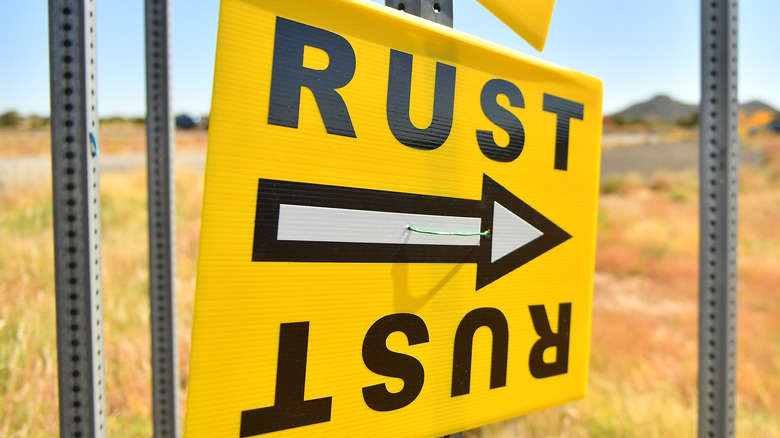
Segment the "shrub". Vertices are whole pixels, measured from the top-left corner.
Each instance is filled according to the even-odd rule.
[[[12,110],[0,115],[0,126],[5,126],[9,127],[18,125],[22,121],[22,117],[21,117],[16,110]]]
[[[606,194],[619,194],[624,195],[636,191],[644,186],[641,176],[635,173],[630,173],[625,175],[620,175],[610,174],[603,179],[601,183],[601,193]]]

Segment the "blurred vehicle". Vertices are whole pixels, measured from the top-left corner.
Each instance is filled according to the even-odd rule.
[[[764,125],[755,127],[751,127],[749,130],[749,134],[752,135],[758,134],[758,133],[763,131],[767,131],[780,134],[780,119],[776,119]]]
[[[191,129],[196,127],[200,125],[201,121],[201,117],[194,117],[187,115],[180,115],[175,118],[176,127],[184,129]]]

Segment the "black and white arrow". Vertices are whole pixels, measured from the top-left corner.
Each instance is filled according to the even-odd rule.
[[[476,289],[480,289],[546,252],[572,237],[555,224],[486,175],[483,179],[482,200],[474,200],[263,179],[259,180],[252,261],[258,262],[340,262],[363,263],[477,263]],[[424,234],[411,229],[432,231],[444,234]],[[486,235],[478,235],[483,230],[490,230]]]

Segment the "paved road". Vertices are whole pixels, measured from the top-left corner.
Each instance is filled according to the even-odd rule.
[[[687,170],[696,170],[698,166],[698,144],[691,142],[686,143],[655,144],[604,150],[602,156],[601,178],[613,174],[625,174],[631,172],[647,177],[660,170],[675,172]],[[7,189],[19,184],[24,185],[31,184],[42,178],[50,179],[51,165],[49,156],[33,156],[35,157],[0,158],[0,189]],[[101,172],[123,172],[145,166],[146,158],[144,154],[137,153],[133,154],[105,155],[100,157]],[[205,168],[205,153],[197,151],[177,152],[174,158],[176,165],[199,169]],[[743,149],[741,153],[742,162],[755,162],[756,158],[751,152]]]
[[[13,187],[19,185],[25,186],[34,183],[42,178],[51,179],[51,162],[49,156],[31,156],[28,157],[0,158],[0,189]],[[100,156],[100,167],[101,173],[127,171],[146,166],[146,154],[133,153],[131,154],[104,155]],[[174,158],[176,165],[199,169],[203,169],[205,164],[205,153],[197,151],[176,152]]]
[[[605,150],[602,153],[602,163],[601,174],[602,180],[606,175],[615,174],[623,174],[634,172],[646,177],[650,176],[657,171],[664,170],[672,172],[698,168],[698,143],[671,143],[669,144],[660,144],[646,145]]]
[[[612,149],[603,151],[601,172],[602,182],[606,175],[624,174],[634,172],[644,177],[649,177],[659,171],[675,172],[698,169],[698,143],[694,142],[657,144]],[[754,163],[757,159],[752,151],[743,148],[740,153],[741,163]]]

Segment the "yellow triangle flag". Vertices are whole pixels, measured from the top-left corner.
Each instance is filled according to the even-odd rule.
[[[484,6],[536,49],[542,51],[544,47],[551,19],[554,4],[554,0],[477,0]]]

